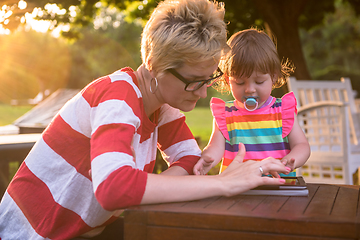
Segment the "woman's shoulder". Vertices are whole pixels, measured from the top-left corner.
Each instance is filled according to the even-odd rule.
[[[86,86],[81,92],[83,97],[90,103],[96,104],[106,100],[116,99],[137,98],[141,98],[142,95],[137,83],[135,75],[130,72],[126,71],[119,70],[113,73],[99,78],[93,81]]]

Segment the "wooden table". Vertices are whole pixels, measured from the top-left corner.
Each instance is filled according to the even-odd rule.
[[[10,163],[15,162],[18,167],[25,158],[35,143],[41,136],[41,134],[15,134],[13,135],[0,135],[0,198],[1,198],[6,189],[7,186],[11,178]]]
[[[232,197],[216,197],[197,201],[165,204],[136,206],[125,210],[124,220],[125,240],[143,240],[147,239],[156,240],[170,239],[175,240],[184,240],[191,239],[202,240],[267,239],[286,240],[300,239],[304,240],[323,239],[360,239],[360,186],[348,185],[308,184],[309,192],[309,197],[263,196],[250,196],[240,195]]]

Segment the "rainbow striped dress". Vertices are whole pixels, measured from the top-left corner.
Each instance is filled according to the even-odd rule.
[[[221,132],[226,140],[225,147],[225,151],[220,172],[226,169],[236,155],[239,149],[238,145],[240,142],[244,143],[246,150],[244,161],[250,160],[255,160],[260,161],[265,158],[269,157],[273,157],[280,160],[290,152],[290,148],[287,137],[291,130],[294,122],[294,113],[297,113],[295,95],[291,92],[286,94],[281,98],[277,98],[271,97],[269,104],[261,108],[251,111],[238,107],[234,101],[225,102],[218,98],[212,98],[210,104],[212,113]],[[287,175],[279,174],[283,176],[295,176],[296,172],[294,171]]]

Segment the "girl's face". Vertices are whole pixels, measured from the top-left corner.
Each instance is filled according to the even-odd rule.
[[[269,97],[271,93],[273,84],[273,80],[269,74],[263,74],[259,72],[254,71],[249,78],[239,78],[229,77],[229,83],[232,94],[235,99],[238,106],[244,108],[244,103],[248,97],[253,97],[258,101],[258,107],[261,107]]]

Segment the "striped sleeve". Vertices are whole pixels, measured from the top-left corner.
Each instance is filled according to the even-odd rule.
[[[170,164],[170,167],[175,166],[179,166],[185,169],[189,174],[193,174],[193,167],[201,156],[201,151],[193,135],[185,122],[185,116],[177,109],[173,108],[168,105],[164,105],[161,110],[159,122],[158,136],[158,144],[161,151],[164,159]]]
[[[147,178],[147,173],[136,169],[133,155],[131,145],[134,134],[141,124],[141,113],[142,103],[140,91],[134,84],[130,75],[121,72],[114,75],[110,75],[107,80],[84,92],[83,96],[89,104],[91,108],[91,123],[92,129],[90,145],[91,145],[91,166],[93,185],[96,198],[104,209],[109,210],[113,210],[140,203],[144,192]]]

